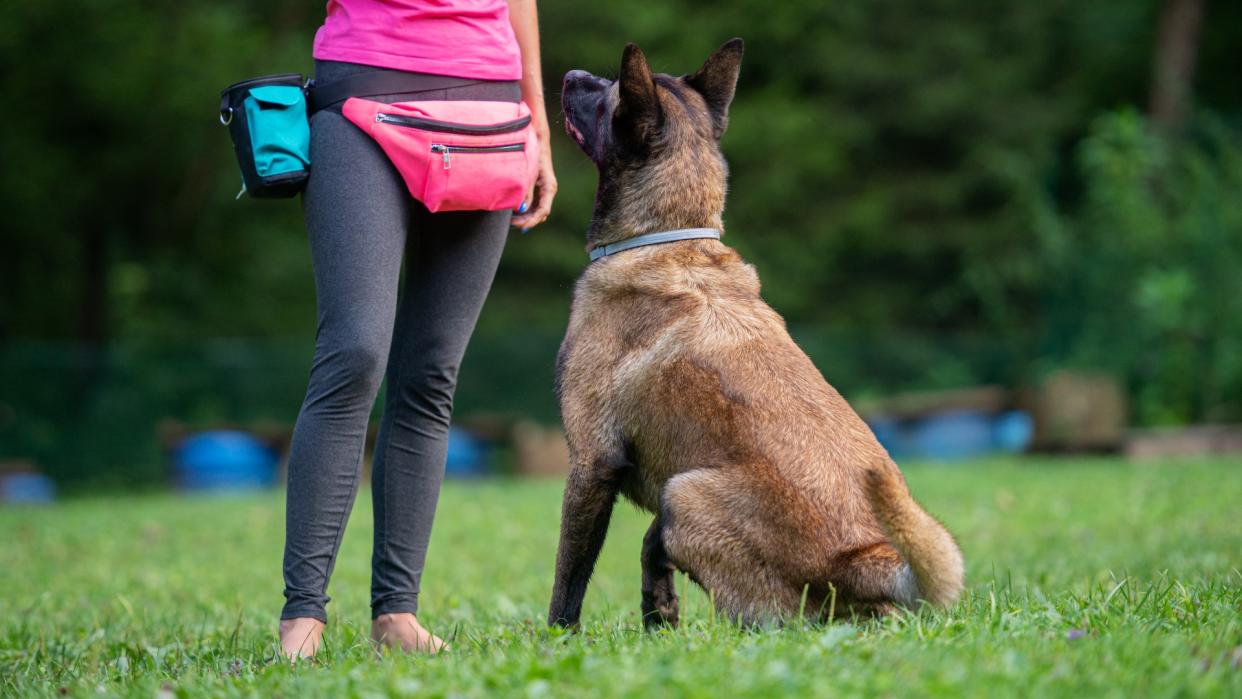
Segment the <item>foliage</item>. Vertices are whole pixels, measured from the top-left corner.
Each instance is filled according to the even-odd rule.
[[[452,652],[438,658],[376,657],[367,644],[370,514],[364,497],[345,539],[332,584],[328,646],[321,662],[292,667],[275,661],[274,631],[280,600],[279,562],[282,516],[275,495],[241,498],[154,496],[76,500],[41,510],[0,510],[0,619],[0,695],[72,694],[211,696],[756,696],[1237,696],[1241,691],[1242,534],[1236,525],[1236,504],[1242,496],[1235,464],[1217,461],[1132,465],[1113,460],[1001,462],[907,469],[913,492],[954,531],[966,552],[969,590],[961,605],[947,611],[824,626],[794,622],[781,629],[742,630],[712,616],[706,597],[679,575],[684,627],[648,635],[640,629],[638,550],[650,516],[620,506],[584,607],[581,634],[549,633],[543,625],[557,536],[560,486],[554,481],[451,482],[445,489],[422,592],[422,621],[452,638]]]
[[[1231,398],[1242,394],[1242,366],[1237,351],[1242,345],[1242,237],[1242,135],[1215,119],[1205,118],[1188,139],[1173,139],[1159,132],[1132,110],[1125,109],[1098,117],[1078,151],[1085,196],[1075,221],[1043,240],[1049,300],[1049,358],[1113,370],[1131,380],[1138,421],[1150,424],[1242,419],[1242,406]]]

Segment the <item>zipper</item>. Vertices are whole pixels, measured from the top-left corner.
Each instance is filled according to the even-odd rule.
[[[518,143],[489,146],[474,146],[439,144],[433,143],[430,147],[431,152],[442,154],[443,169],[451,169],[451,161],[450,154],[455,153],[474,154],[525,151],[525,143]]]
[[[532,122],[530,116],[507,122],[489,125],[475,125],[454,123],[394,114],[377,113],[374,120],[378,123],[384,123],[430,131],[469,135],[487,135],[514,132],[524,128]]]

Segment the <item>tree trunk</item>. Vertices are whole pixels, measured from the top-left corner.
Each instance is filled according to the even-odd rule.
[[[1191,91],[1198,48],[1203,9],[1203,0],[1165,0],[1160,14],[1155,50],[1149,111],[1153,122],[1171,131],[1180,130],[1190,109]]]

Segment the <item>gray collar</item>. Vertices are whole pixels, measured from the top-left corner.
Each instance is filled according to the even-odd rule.
[[[650,233],[623,240],[618,242],[593,248],[588,252],[591,261],[623,251],[639,247],[693,239],[720,239],[722,231],[712,228],[690,228]]]

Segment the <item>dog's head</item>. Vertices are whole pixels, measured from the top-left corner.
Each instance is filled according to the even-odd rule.
[[[642,51],[634,43],[625,46],[619,76],[615,82],[578,69],[565,74],[562,99],[566,130],[595,164],[601,174],[591,234],[593,243],[605,243],[657,230],[694,227],[719,227],[724,203],[726,168],[718,143],[725,131],[743,54],[743,40],[736,38],[719,47],[696,73],[676,77],[664,74],[653,74]]]

